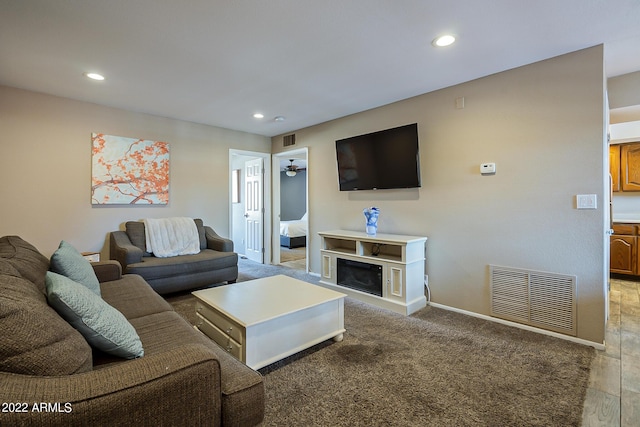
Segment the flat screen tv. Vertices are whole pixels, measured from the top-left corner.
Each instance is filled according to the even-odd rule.
[[[347,138],[336,141],[337,162],[340,191],[416,188],[421,186],[419,149],[417,123]]]

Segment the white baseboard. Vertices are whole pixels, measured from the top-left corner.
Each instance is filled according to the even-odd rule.
[[[522,329],[562,339],[584,345],[591,346],[598,350],[605,350],[605,344],[598,343],[562,334],[509,321],[460,309],[432,302],[427,303],[434,307],[467,315],[470,316]]]

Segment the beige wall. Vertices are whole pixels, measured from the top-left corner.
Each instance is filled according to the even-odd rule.
[[[319,273],[319,231],[337,228],[363,230],[363,208],[374,205],[380,208],[379,232],[428,236],[426,268],[434,302],[468,311],[490,315],[488,265],[492,264],[575,275],[578,279],[578,338],[602,344],[604,336],[606,260],[604,227],[606,222],[605,157],[603,48],[598,46],[459,85],[312,127],[296,131],[296,147],[309,146],[308,166],[311,270]],[[418,122],[421,154],[422,189],[352,192],[338,192],[334,140],[414,122]],[[575,210],[575,194],[598,194],[598,210]],[[478,166],[484,162],[496,162],[497,175],[481,177]],[[273,153],[282,151],[282,136],[272,138]],[[456,109],[454,100],[459,97],[465,97],[465,109]]]
[[[270,152],[270,139],[256,135],[136,113],[0,86],[0,235],[20,235],[48,256],[55,250],[63,238],[82,251],[107,251],[107,232],[121,228],[125,221],[151,217],[185,216],[200,217],[222,235],[229,236],[228,170],[229,148]],[[170,201],[168,206],[92,206],[90,202],[91,168],[91,132],[170,142]]]
[[[630,122],[636,122],[640,121],[640,71],[635,72],[610,78],[608,81],[608,97],[610,108],[610,123],[612,124],[611,135],[612,140],[616,138],[614,135],[614,124],[624,124]],[[637,132],[634,136],[638,136]]]
[[[640,71],[639,71],[619,76],[613,77],[608,80],[608,93],[610,105],[610,108],[614,109],[640,105]]]

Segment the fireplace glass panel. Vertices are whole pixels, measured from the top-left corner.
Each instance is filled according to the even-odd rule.
[[[339,258],[337,260],[337,284],[343,286],[382,297],[382,266],[378,265]]]

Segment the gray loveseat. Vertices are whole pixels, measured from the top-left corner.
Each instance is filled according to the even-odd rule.
[[[200,253],[192,255],[183,255],[165,258],[158,258],[146,250],[145,224],[141,221],[126,221],[124,231],[115,231],[110,233],[110,259],[119,261],[125,274],[137,274],[143,277],[156,292],[163,294],[198,288],[220,282],[235,283],[238,276],[238,256],[233,250],[233,241],[219,236],[210,226],[204,226],[202,219],[195,219],[200,241]]]
[[[0,425],[15,426],[165,425],[248,426],[261,424],[264,414],[264,386],[262,376],[237,360],[187,322],[138,275],[121,275],[120,265],[113,260],[92,264],[100,283],[101,299],[119,311],[135,329],[144,349],[144,356],[134,359],[126,359],[106,354],[89,345],[84,336],[60,316],[47,302],[45,278],[51,263],[36,248],[17,236],[0,237],[0,402],[4,405],[0,414]]]

